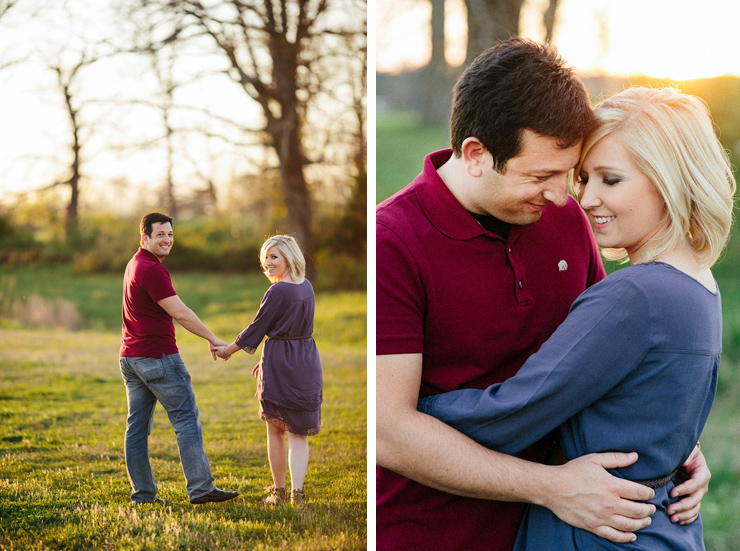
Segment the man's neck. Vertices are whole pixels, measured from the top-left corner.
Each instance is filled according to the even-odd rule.
[[[471,177],[466,171],[464,162],[462,158],[457,156],[453,153],[449,159],[441,166],[436,170],[439,176],[455,198],[466,211],[473,212],[477,210],[467,196],[467,192],[472,189],[474,184]]]

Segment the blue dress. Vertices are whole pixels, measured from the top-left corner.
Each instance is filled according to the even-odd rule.
[[[260,418],[294,434],[315,435],[320,432],[321,418],[321,405],[323,401],[323,378],[320,358],[315,341],[311,336],[314,329],[315,295],[311,283],[306,279],[301,283],[277,282],[269,288],[252,323],[239,334],[234,343],[252,355],[264,338],[268,338],[262,350],[255,397],[260,401]]]
[[[625,267],[584,292],[574,303],[566,320],[514,377],[483,390],[473,389],[458,390],[422,399],[418,408],[449,424],[485,446],[509,454],[516,453],[558,428],[559,442],[567,460],[595,452],[618,451],[639,453],[636,464],[609,471],[616,476],[635,481],[664,477],[685,462],[700,437],[715,396],[721,351],[722,322],[720,297],[683,272],[661,261]],[[650,526],[637,532],[637,542],[617,545],[586,531],[568,525],[544,508],[530,504],[521,526],[515,549],[520,551],[630,549],[667,550],[704,550],[701,518],[686,527],[671,523],[665,509],[676,500],[668,496],[678,482],[674,479],[658,490],[651,501],[657,508]]]

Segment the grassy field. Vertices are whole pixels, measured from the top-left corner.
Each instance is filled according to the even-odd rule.
[[[120,330],[121,276],[74,276],[69,268],[0,271],[0,413],[0,550],[102,549],[283,550],[365,549],[367,540],[366,293],[318,294],[315,338],[321,354],[325,382],[322,433],[309,439],[311,456],[305,487],[310,506],[303,514],[289,507],[273,509],[261,505],[263,487],[271,481],[265,446],[265,425],[257,416],[254,381],[250,372],[257,359],[240,353],[227,362],[212,362],[205,342],[178,327],[178,346],[192,376],[203,425],[206,446],[217,485],[242,494],[229,503],[194,506],[188,503],[173,430],[161,406],[157,408],[149,453],[165,507],[131,507],[123,453],[126,407],[125,390],[117,365]],[[261,274],[223,277],[208,273],[172,277],[180,295],[216,334],[229,342],[250,322],[269,283]],[[77,329],[29,327],[18,322],[30,298],[56,325],[76,325]]]
[[[710,490],[702,504],[702,514],[707,551],[735,551],[740,540],[740,523],[737,519],[740,514],[740,457],[737,452],[740,447],[740,228],[736,227],[732,239],[722,260],[713,270],[722,294],[724,331],[723,336],[723,358],[716,401],[701,439],[702,450],[712,471]],[[378,163],[376,201],[380,202],[411,182],[421,170],[424,156],[429,152],[446,147],[447,127],[443,125],[423,125],[408,113],[385,113],[377,117],[377,157],[383,161]],[[611,263],[606,266],[608,271],[619,269],[617,265]],[[670,400],[670,390],[667,389],[665,400]]]

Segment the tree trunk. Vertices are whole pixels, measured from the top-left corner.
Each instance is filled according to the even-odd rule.
[[[555,17],[558,5],[559,0],[550,0],[547,9],[544,13],[543,19],[546,31],[545,43],[551,43],[553,38],[555,22]]]
[[[67,113],[69,117],[72,133],[72,161],[70,167],[70,177],[65,183],[70,186],[70,200],[67,208],[65,225],[67,245],[73,245],[77,235],[78,223],[79,183],[81,178],[80,169],[81,162],[80,155],[81,150],[80,129],[77,110],[73,106],[73,101],[71,89],[71,83],[78,69],[82,65],[82,61],[72,72],[69,80],[65,81],[61,68],[55,68],[58,76],[58,81],[64,96]]]
[[[470,64],[479,54],[499,41],[518,35],[519,31],[520,13],[524,0],[466,0],[468,11],[468,40],[466,65]]]
[[[290,114],[285,114],[278,120],[268,125],[268,132],[273,138],[273,143],[279,158],[281,182],[287,213],[289,233],[295,237],[305,254],[306,260],[306,274],[308,278],[312,278],[316,272],[312,226],[312,207],[308,188],[303,171],[303,156],[300,137],[300,128],[297,111]]]
[[[289,231],[296,238],[305,254],[306,260],[306,276],[312,278],[316,272],[312,224],[312,205],[309,191],[304,172],[305,157],[302,145],[302,108],[297,96],[298,88],[298,58],[300,51],[300,45],[287,40],[284,34],[271,37],[270,44],[274,84],[273,97],[280,105],[279,114],[274,113],[269,104],[266,105],[267,129],[279,159],[281,182],[287,213]]]
[[[432,12],[431,24],[432,54],[430,61],[424,70],[424,103],[422,107],[422,115],[425,121],[432,123],[446,123],[449,119],[450,110],[449,91],[452,84],[447,80],[450,70],[445,57],[445,0],[431,0]]]

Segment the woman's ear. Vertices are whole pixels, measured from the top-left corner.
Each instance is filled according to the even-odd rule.
[[[473,177],[481,177],[486,167],[492,166],[492,159],[490,154],[482,143],[476,137],[469,137],[464,140],[462,144],[462,156],[467,173]]]

